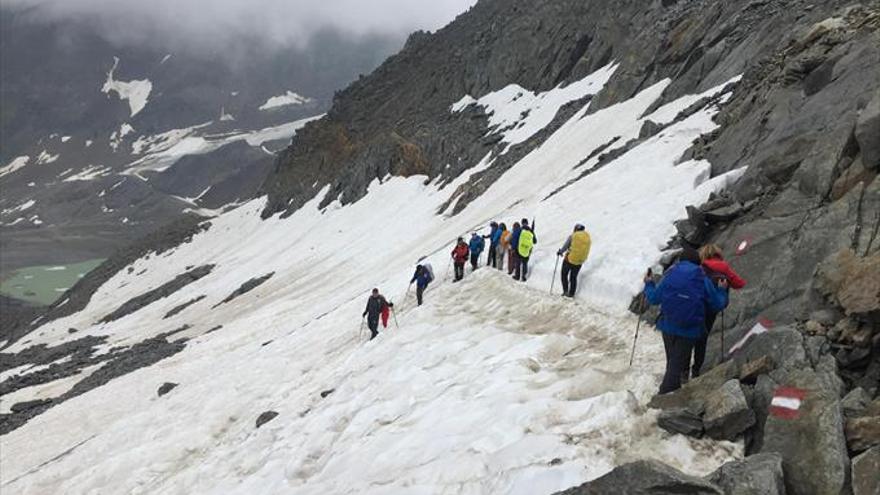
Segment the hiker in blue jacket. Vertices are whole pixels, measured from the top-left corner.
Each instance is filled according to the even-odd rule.
[[[661,305],[661,315],[656,326],[662,333],[666,355],[666,370],[658,393],[663,394],[680,389],[682,376],[689,366],[692,350],[705,331],[705,316],[707,307],[714,312],[720,312],[728,305],[728,286],[726,281],[721,281],[717,287],[703,271],[698,252],[687,246],[683,251],[678,262],[667,271],[659,285],[655,285],[653,278],[645,277],[645,297],[651,305]]]
[[[470,260],[472,267],[475,272],[478,266],[479,257],[485,247],[485,242],[483,238],[479,235],[477,233],[473,233],[469,243],[470,256]]]
[[[416,283],[416,294],[418,306],[421,306],[423,302],[423,295],[428,285],[434,280],[433,271],[430,264],[425,263],[417,265],[415,272],[409,284]]]
[[[487,266],[497,267],[497,253],[501,235],[501,230],[497,222],[493,221],[490,224],[490,234],[483,237],[490,240],[490,245],[487,258]]]
[[[508,270],[508,275],[512,275],[518,268],[520,261],[518,251],[520,236],[522,228],[519,222],[515,222],[511,231],[510,246],[510,256]]]

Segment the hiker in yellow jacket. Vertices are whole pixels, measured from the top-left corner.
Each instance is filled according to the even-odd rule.
[[[528,264],[534,245],[538,242],[532,226],[529,226],[528,219],[523,219],[521,223],[522,227],[518,237],[514,235],[514,243],[517,247],[517,264],[514,271],[514,280],[526,282],[528,275]]]
[[[565,256],[562,267],[561,274],[561,279],[563,290],[563,296],[573,298],[576,292],[578,275],[583,264],[588,258],[591,246],[591,239],[584,226],[580,224],[575,225],[573,233],[558,252],[558,256]]]

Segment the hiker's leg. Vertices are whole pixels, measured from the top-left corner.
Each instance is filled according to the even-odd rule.
[[[417,303],[420,307],[421,306],[423,302],[423,295],[425,288],[423,287],[417,287],[416,292],[417,299]]]
[[[676,336],[672,336],[673,340],[671,344],[671,356],[667,363],[666,373],[660,391],[661,394],[675,391],[681,387],[681,377],[689,365],[690,357],[694,347],[695,341],[687,338]]]
[[[368,318],[368,326],[370,330],[371,334],[370,340],[373,340],[378,334],[378,328],[379,320],[378,316],[374,318],[372,316]]]
[[[569,273],[569,284],[570,292],[568,293],[570,297],[574,297],[577,291],[578,279],[579,272],[581,268],[581,265],[570,265],[571,267]]]
[[[561,271],[561,281],[563,292],[562,292],[564,296],[567,296],[569,292],[569,273],[571,266],[567,261],[563,261]]]
[[[521,262],[522,264],[522,281],[526,281],[528,276],[528,267],[529,257],[523,257]]]

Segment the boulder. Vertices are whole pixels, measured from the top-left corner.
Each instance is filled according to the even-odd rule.
[[[880,495],[880,463],[880,447],[875,447],[853,458],[852,467],[852,486],[854,495]]]
[[[880,253],[862,257],[856,254],[852,249],[846,248],[829,257],[820,266],[816,275],[816,288],[845,310],[847,315],[853,315],[865,319],[877,318],[880,313]]]
[[[782,461],[780,454],[770,453],[753,455],[741,460],[728,462],[709,475],[706,479],[724,490],[725,495],[785,495],[785,490]]]
[[[160,397],[168,393],[178,386],[178,383],[166,382],[159,387],[156,394]]]
[[[765,355],[755,360],[743,363],[740,369],[740,381],[748,383],[752,383],[756,382],[759,376],[770,372],[776,367],[771,356]]]
[[[675,494],[708,495],[724,495],[723,491],[715,485],[703,479],[687,475],[673,468],[659,462],[651,460],[643,460],[620,466],[603,476],[574,488],[559,492],[555,495],[604,495],[609,494],[632,495],[670,495]]]
[[[786,492],[792,495],[825,494],[838,494],[843,492],[847,484],[850,466],[843,426],[843,416],[836,390],[815,371],[808,369],[790,370],[787,374],[778,374],[778,384],[787,387],[795,387],[806,392],[803,399],[791,408],[771,408],[764,425],[761,452],[781,454],[785,473]]]
[[[804,345],[804,336],[796,329],[789,326],[783,326],[772,329],[767,332],[752,336],[746,341],[744,345],[733,353],[735,361],[740,368],[750,361],[755,361],[766,355],[771,357],[778,368],[789,369],[798,369],[811,366]]]
[[[266,411],[259,415],[256,421],[256,428],[258,428],[272,420],[280,414],[275,411]]]
[[[703,418],[703,423],[707,436],[717,439],[728,440],[734,440],[747,429],[755,424],[755,415],[749,406],[739,381],[734,379],[727,382],[707,396],[705,402],[705,412]]]
[[[875,92],[873,97],[863,110],[859,111],[855,132],[855,137],[860,147],[865,166],[868,168],[876,169],[880,168],[880,92]]]
[[[654,396],[649,403],[649,407],[661,409],[686,408],[696,411],[704,410],[705,398],[712,392],[716,390],[728,381],[738,377],[738,366],[732,361],[727,361],[696,378],[692,379],[680,389],[670,393]]]
[[[858,453],[876,446],[880,446],[880,416],[864,416],[848,420],[845,428],[847,443],[851,451]]]
[[[747,430],[745,437],[746,454],[749,455],[760,452],[763,444],[763,436],[764,426],[769,412],[769,408],[775,391],[778,385],[767,375],[760,375],[758,378],[754,387],[750,402],[751,409],[755,412],[756,420],[755,427]]]
[[[682,434],[699,438],[704,434],[703,422],[701,415],[688,408],[673,408],[659,412],[657,422],[659,427],[673,434]]]

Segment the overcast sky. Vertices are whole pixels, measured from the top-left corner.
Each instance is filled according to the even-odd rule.
[[[77,19],[93,23],[111,41],[140,43],[151,40],[162,40],[163,44],[186,43],[192,47],[229,40],[254,39],[282,46],[301,45],[318,30],[331,28],[356,36],[367,34],[402,34],[418,29],[434,30],[446,24],[477,0],[0,0],[3,6],[35,7],[34,16],[55,20]]]

